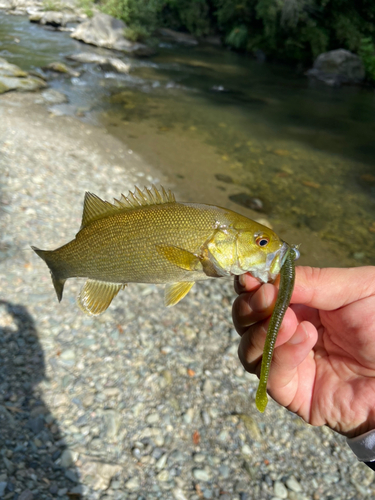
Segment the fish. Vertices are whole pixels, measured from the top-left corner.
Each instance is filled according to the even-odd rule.
[[[37,255],[44,260],[50,271],[57,298],[61,301],[66,280],[72,278],[87,278],[78,296],[78,306],[88,315],[99,315],[107,309],[116,295],[129,283],[165,284],[165,306],[173,306],[186,296],[196,282],[249,273],[262,282],[274,281],[282,268],[290,246],[278,237],[273,230],[229,209],[207,204],[177,202],[172,191],[153,186],[142,190],[138,187],[110,203],[89,192],[85,193],[81,228],[73,240],[54,250],[44,250],[31,246]]]

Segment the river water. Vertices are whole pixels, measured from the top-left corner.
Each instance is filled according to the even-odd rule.
[[[78,115],[79,119],[92,122],[118,137],[152,165],[163,171],[184,200],[218,204],[271,224],[277,233],[290,243],[301,243],[301,263],[320,266],[341,266],[371,264],[375,262],[375,173],[373,163],[375,156],[375,94],[373,90],[354,87],[332,88],[310,81],[301,74],[281,65],[261,64],[248,57],[208,45],[185,47],[164,43],[159,46],[157,55],[147,60],[131,60],[132,69],[129,75],[106,73],[92,65],[80,65],[81,76],[75,78],[57,77],[48,83],[69,96],[69,104],[56,107],[53,111]],[[0,14],[0,56],[30,71],[55,61],[67,62],[65,56],[82,50],[110,55],[108,51],[97,49],[72,40],[68,33],[52,32],[28,22],[27,18]]]

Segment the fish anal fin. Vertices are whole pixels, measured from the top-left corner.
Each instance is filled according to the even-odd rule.
[[[167,307],[173,306],[177,304],[181,300],[185,297],[195,283],[194,281],[190,282],[184,282],[170,283],[166,285],[165,290],[164,302]]]
[[[105,282],[88,279],[81,290],[77,300],[79,306],[84,313],[91,315],[98,315],[104,312],[109,306],[113,299],[118,293],[118,292],[127,285],[121,284]]]
[[[120,199],[114,199],[113,204],[103,200],[93,193],[86,192],[85,196],[82,220],[81,229],[94,221],[123,211],[146,206],[168,203],[175,203],[175,198],[173,194],[170,190],[166,191],[162,185],[159,191],[153,184],[150,190],[146,186],[142,192],[138,187],[134,187],[134,192],[129,192],[127,196],[122,194]]]
[[[189,271],[198,271],[202,270],[202,266],[199,257],[192,253],[182,248],[171,245],[156,245],[156,249],[158,253],[167,259],[171,263],[182,269]]]

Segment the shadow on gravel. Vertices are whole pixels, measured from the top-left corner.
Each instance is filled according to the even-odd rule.
[[[38,393],[38,383],[45,379],[45,365],[44,356],[33,320],[24,306],[0,300],[0,498],[15,500],[36,500],[57,498],[64,500],[81,498],[76,472],[71,468],[72,458],[63,441],[57,424],[50,412]]]

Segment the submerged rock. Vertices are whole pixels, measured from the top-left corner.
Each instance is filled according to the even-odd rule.
[[[83,53],[73,54],[67,57],[67,59],[82,63],[98,64],[102,70],[107,71],[115,71],[119,73],[129,73],[131,66],[130,64],[125,62],[118,58],[101,56],[97,54],[93,53],[85,52],[81,52]]]
[[[263,211],[264,207],[263,202],[259,198],[253,197],[245,193],[240,193],[229,196],[230,200],[240,205],[253,210],[259,211]]]
[[[143,44],[127,40],[124,36],[124,31],[126,27],[124,22],[106,14],[98,13],[91,19],[86,21],[79,25],[71,35],[71,37],[79,40],[85,43],[107,48],[122,51],[137,56],[149,56],[155,53],[153,49]]]
[[[354,84],[361,83],[365,76],[365,70],[361,59],[356,55],[344,49],[335,50],[320,54],[315,61],[313,68],[307,71],[306,76],[313,77],[331,86],[337,86],[343,84]]]
[[[58,73],[61,73],[69,75],[69,76],[78,77],[80,76],[80,73],[71,69],[63,63],[59,62],[53,62],[49,64],[43,69],[51,70]]]
[[[108,58],[99,55],[94,53],[88,52],[80,52],[80,53],[67,56],[67,59],[75,61],[81,63],[88,63],[105,64],[108,60]]]

